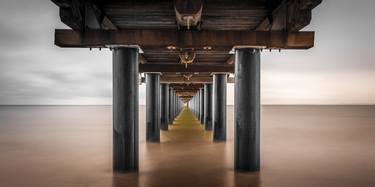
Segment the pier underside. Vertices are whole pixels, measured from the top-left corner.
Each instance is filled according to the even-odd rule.
[[[113,103],[114,107],[113,170],[117,172],[135,172],[139,170],[138,149],[138,124],[133,122],[139,117],[137,112],[127,113],[127,111],[137,111],[138,103],[138,85],[146,82],[146,131],[147,143],[161,143],[160,132],[170,130],[172,135],[180,128],[194,128],[186,125],[195,123],[190,117],[194,116],[197,121],[204,124],[197,129],[213,130],[211,141],[218,143],[227,141],[226,92],[227,83],[234,83],[236,99],[234,113],[235,123],[234,160],[235,170],[243,172],[257,172],[260,168],[260,53],[264,50],[299,50],[308,49],[314,46],[314,31],[301,30],[311,22],[312,9],[320,4],[323,0],[251,0],[247,1],[231,0],[210,1],[192,0],[157,1],[147,0],[136,1],[126,0],[52,0],[59,8],[61,21],[72,29],[55,29],[55,45],[66,48],[108,48],[113,51]],[[166,123],[177,116],[182,109],[181,115],[176,118],[176,127],[169,128]]]

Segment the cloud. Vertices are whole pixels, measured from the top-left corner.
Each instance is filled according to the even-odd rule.
[[[375,103],[375,45],[375,37],[371,37],[375,31],[375,22],[373,22],[375,1],[369,0],[364,0],[359,3],[351,0],[332,0],[324,2],[313,11],[313,19],[311,23],[305,30],[316,30],[316,38],[315,47],[309,50],[293,51],[284,50],[280,53],[276,51],[262,53],[262,103],[269,104],[338,104],[359,103],[364,104]],[[110,50],[66,49],[53,46],[54,28],[67,28],[59,21],[58,9],[52,2],[43,0],[2,0],[0,4],[0,104],[112,104],[112,56]],[[141,85],[139,89],[139,104],[145,104],[145,86]],[[233,105],[234,89],[233,85],[228,85],[228,103]]]

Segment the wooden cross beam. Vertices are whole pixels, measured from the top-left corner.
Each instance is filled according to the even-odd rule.
[[[184,96],[192,96],[196,95],[199,90],[194,90],[196,91],[176,91],[176,93],[179,97]]]
[[[180,64],[168,64],[149,63],[145,64],[139,64],[139,72],[141,73],[154,72],[180,72],[184,73],[203,72],[223,72],[234,73],[234,65],[222,64],[214,64],[210,65],[206,64],[207,65],[192,64],[187,66],[187,69],[184,65]]]
[[[169,46],[174,46],[180,48],[194,48],[199,49],[207,47],[211,47],[213,49],[231,49],[236,46],[259,47],[266,48],[289,49],[307,49],[314,46],[314,32],[310,31],[297,32],[267,31],[230,31],[216,30],[194,31],[162,30],[120,30],[116,31],[108,30],[86,30],[84,33],[71,30],[59,30],[55,30],[55,45],[62,47],[74,47],[78,48],[97,47],[102,47],[136,45],[145,49],[162,48],[166,48]]]
[[[193,77],[189,80],[187,80],[182,77],[175,77],[167,76],[165,77],[161,76],[160,79],[160,83],[178,84],[206,84],[213,83],[213,81],[212,77],[201,77],[203,76],[197,77]],[[235,79],[232,77],[228,77],[227,79],[227,83],[235,83]],[[141,78],[141,83],[145,83],[146,82],[145,78]]]
[[[175,90],[189,90],[193,89],[196,90],[204,87],[204,84],[186,84],[173,83],[169,84],[169,87]]]
[[[161,83],[172,83],[189,84],[198,84],[213,83],[213,78],[211,77],[193,77],[189,80],[184,79],[183,77],[161,77],[160,80]],[[234,81],[235,81],[233,77],[228,77],[227,79],[227,83],[234,83]]]

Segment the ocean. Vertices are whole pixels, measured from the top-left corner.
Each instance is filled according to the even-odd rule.
[[[307,187],[325,186],[334,187],[375,187],[375,106],[262,106],[261,129],[261,171],[256,173],[236,173],[233,169],[233,106],[228,106],[227,112],[228,138],[227,143],[214,143],[210,141],[210,132],[200,131],[190,131],[197,135],[184,140],[184,136],[169,138],[168,132],[162,132],[162,142],[158,144],[145,144],[145,106],[140,106],[139,118],[140,140],[140,170],[138,174],[112,174],[112,106],[0,106],[0,187],[27,186],[66,186],[70,187],[105,186],[179,187],[216,186]]]

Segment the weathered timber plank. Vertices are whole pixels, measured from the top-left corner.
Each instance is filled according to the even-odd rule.
[[[186,87],[186,89],[190,89],[189,87],[188,85],[190,85],[199,84],[197,85],[208,83],[213,83],[213,79],[212,76],[202,77],[192,77],[188,80],[181,76],[182,77],[175,77],[163,76],[160,78],[160,82],[162,83],[175,84],[182,84],[187,85]],[[234,83],[235,81],[236,80],[232,77],[228,77],[227,79],[227,83]],[[143,77],[140,82],[145,83],[145,79]],[[196,88],[191,88],[191,89],[195,89]],[[181,89],[180,87],[177,89]]]
[[[180,64],[153,64],[147,63],[149,64],[139,64],[139,72],[190,72],[224,72],[233,73],[234,71],[234,65],[222,64],[224,65],[193,65],[195,64],[189,65],[186,69],[184,65]]]
[[[211,77],[194,77],[194,76],[189,79],[191,80],[187,80],[182,77],[162,77],[161,79],[161,83],[181,83],[188,84],[186,83],[196,84],[213,83],[213,78]],[[234,78],[232,77],[228,77],[227,79],[227,83],[234,83]]]
[[[235,46],[246,46],[272,48],[289,49],[307,49],[313,47],[314,43],[314,32],[310,31],[300,32],[288,32],[274,31],[270,32],[262,31],[194,31],[162,30],[124,30],[114,31],[88,30],[83,33],[71,30],[59,30],[55,30],[55,45],[62,47],[74,47],[78,48],[93,47],[107,47],[113,45],[138,45],[142,48],[146,49],[159,48],[165,48],[168,46],[173,45],[182,48],[202,48],[206,46],[210,46],[214,49],[230,49]]]
[[[183,90],[196,89],[203,88],[204,86],[204,84],[187,84],[175,83],[171,83],[170,82],[169,87],[175,90]],[[163,79],[163,76],[162,77]]]

